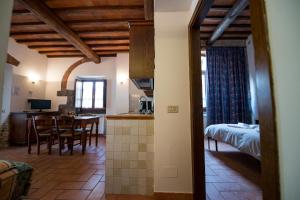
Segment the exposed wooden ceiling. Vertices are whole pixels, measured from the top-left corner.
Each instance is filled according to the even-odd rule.
[[[40,0],[57,16],[58,16],[65,25],[78,35],[81,40],[93,51],[100,57],[107,56],[114,56],[119,52],[129,52],[129,21],[146,21],[149,17],[149,7],[148,3],[153,3],[153,0]],[[85,57],[84,53],[77,47],[68,40],[52,26],[48,24],[39,17],[33,12],[29,11],[24,3],[27,0],[15,0],[11,24],[11,30],[10,35],[19,43],[25,44],[30,48],[39,51],[39,53],[47,55],[49,57]]]
[[[200,27],[201,36],[201,40],[205,41],[207,43],[219,25],[221,24],[228,13],[232,8],[239,0],[214,0],[213,4],[204,20],[203,21]],[[223,40],[245,40],[251,33],[250,10],[248,5],[237,17],[230,26],[226,28],[224,32],[218,39]]]

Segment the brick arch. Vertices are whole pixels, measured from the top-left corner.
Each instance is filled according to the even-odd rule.
[[[61,91],[63,91],[67,90],[67,85],[68,79],[73,70],[79,66],[80,65],[88,62],[92,62],[92,60],[88,58],[83,58],[79,60],[70,66],[65,72],[62,79],[61,84]]]

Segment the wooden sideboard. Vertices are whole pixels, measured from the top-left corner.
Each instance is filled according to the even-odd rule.
[[[28,135],[30,132],[30,125],[31,117],[35,115],[42,115],[40,114],[47,115],[51,115],[56,116],[54,115],[59,115],[58,111],[54,112],[13,112],[10,114],[10,118],[9,131],[10,132],[9,141],[11,145],[27,145],[28,143]],[[36,139],[34,134],[31,134],[31,142],[34,143]]]

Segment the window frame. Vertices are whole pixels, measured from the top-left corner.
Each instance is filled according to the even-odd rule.
[[[75,89],[74,102],[74,106],[77,111],[79,111],[79,113],[95,113],[106,114],[107,96],[107,80],[105,79],[81,79],[77,78],[76,80],[75,78],[74,91]],[[80,107],[76,107],[76,96],[77,90],[76,88],[77,82],[83,82],[81,83],[88,82],[93,82],[93,87],[92,92],[93,90],[92,97],[92,108],[82,108],[82,102],[83,88],[82,86],[81,97],[81,105]],[[103,82],[103,108],[95,108],[95,98],[96,86],[95,88],[96,82]]]

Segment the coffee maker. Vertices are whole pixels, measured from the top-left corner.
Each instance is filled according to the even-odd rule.
[[[153,105],[152,101],[147,100],[147,98],[143,96],[141,98],[140,96],[139,103],[139,113],[142,114],[152,114],[153,112]]]

